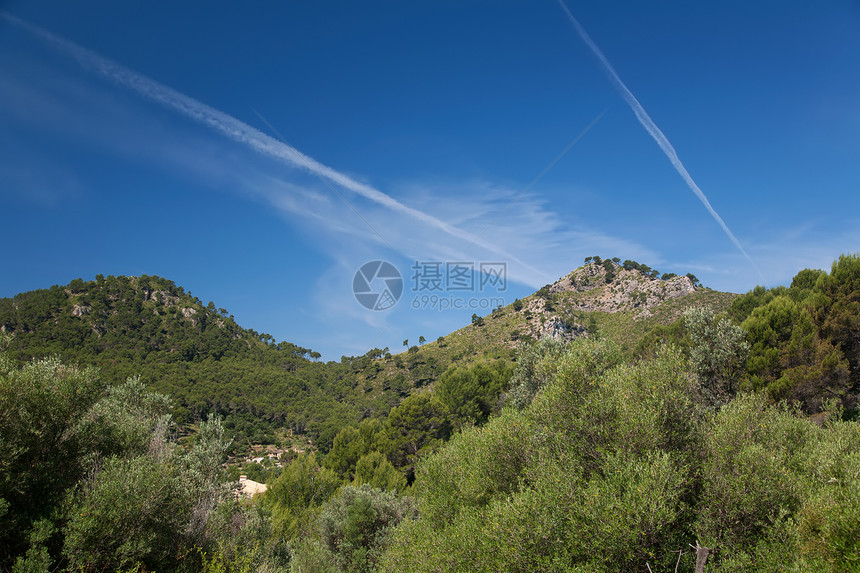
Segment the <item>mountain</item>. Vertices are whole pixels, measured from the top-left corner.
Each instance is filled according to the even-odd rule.
[[[856,345],[851,323],[855,292],[822,271],[801,271],[806,282],[820,279],[836,302],[823,304],[820,296],[810,298],[814,285],[760,289],[742,296],[704,288],[693,275],[662,274],[636,261],[590,257],[585,264],[531,295],[483,316],[473,315],[472,323],[447,335],[397,354],[375,347],[362,356],[344,358],[339,362],[321,362],[312,350],[239,326],[226,310],[201,301],[170,280],[153,276],[128,277],[98,276],[92,281],[75,280],[71,283],[0,299],[0,330],[14,334],[8,348],[10,356],[21,362],[56,354],[65,362],[97,366],[105,382],[116,383],[138,374],[149,387],[173,397],[177,420],[190,424],[212,413],[220,413],[240,444],[281,442],[288,433],[307,435],[325,452],[340,428],[368,417],[383,417],[404,398],[439,381],[445,373],[480,362],[512,366],[520,346],[546,337],[561,341],[596,336],[613,340],[630,359],[664,339],[685,345],[680,317],[687,307],[703,308],[715,314],[728,313],[738,324],[768,313],[774,304],[794,304],[792,312],[811,316],[804,332],[782,332],[758,343],[753,335],[753,355],[768,354],[751,365],[750,388],[770,387],[775,397],[792,397],[791,387],[812,387],[812,392],[796,396],[841,394],[857,384]],[[791,341],[793,336],[815,347],[804,350]],[[831,306],[839,312],[828,320]]]
[[[715,313],[724,312],[739,295],[716,291],[700,286],[694,276],[665,275],[659,279],[650,268],[630,260],[622,263],[607,259],[588,263],[533,294],[481,317],[474,315],[471,324],[427,344],[411,347],[407,353],[395,356],[389,373],[407,376],[417,387],[429,383],[450,366],[482,360],[512,360],[519,345],[547,337],[562,341],[596,335],[612,339],[631,355],[638,345],[655,327],[669,325],[678,319],[687,307],[703,307]]]
[[[116,383],[138,374],[150,388],[170,395],[177,405],[174,414],[182,422],[198,421],[213,412],[225,415],[227,427],[243,442],[267,443],[275,439],[275,431],[294,431],[327,443],[340,427],[365,415],[384,415],[409,389],[392,383],[384,390],[371,395],[355,387],[356,375],[369,361],[317,362],[318,353],[287,342],[276,343],[271,336],[240,327],[228,313],[210,302],[207,306],[172,281],[154,276],[129,277],[99,276],[93,281],[74,280],[68,285],[24,293],[0,301],[0,330],[13,334],[8,353],[21,362],[56,354],[65,362],[97,366],[105,382]]]
[[[565,339],[602,333],[630,346],[655,325],[673,321],[685,305],[706,305],[719,312],[736,296],[695,287],[687,276],[662,281],[640,270],[605,261],[585,265],[533,295],[473,320],[473,324],[432,342],[394,356],[388,349],[373,349],[361,356],[323,364],[316,352],[240,326],[225,309],[206,304],[170,280],[156,276],[120,277],[98,275],[93,281],[74,280],[67,285],[33,291],[0,300],[0,330],[15,334],[8,352],[21,362],[56,354],[66,362],[98,366],[105,381],[115,383],[138,374],[150,388],[170,395],[177,404],[175,414],[180,421],[193,422],[213,412],[226,416],[226,424],[242,442],[267,443],[281,430],[308,435],[325,449],[339,428],[362,418],[382,416],[414,390],[432,383],[451,367],[485,359],[512,362],[518,344],[547,336]]]
[[[479,317],[460,330],[397,355],[376,348],[361,356],[323,364],[312,351],[239,327],[226,311],[203,303],[168,280],[155,277],[98,277],[0,300],[0,465],[0,512],[11,525],[0,532],[0,569],[220,570],[263,569],[357,563],[362,570],[563,570],[669,570],[710,555],[709,567],[724,570],[849,570],[856,561],[860,427],[856,423],[860,376],[860,255],[845,255],[827,271],[804,269],[786,286],[755,289],[741,296],[704,289],[693,276],[662,275],[634,261],[594,259],[530,296]],[[280,452],[284,467],[263,464],[223,467],[228,445],[219,417],[197,423],[208,412],[219,412],[239,440],[285,442],[285,431],[306,432],[321,452],[302,452],[307,443]],[[238,505],[222,480],[253,468],[269,485],[263,496]],[[179,445],[167,419],[171,402],[135,381],[104,388],[132,372],[174,398],[175,412],[195,435]],[[71,363],[99,365],[103,380]],[[29,361],[47,354],[59,354],[66,360]],[[696,540],[695,554],[678,550]]]

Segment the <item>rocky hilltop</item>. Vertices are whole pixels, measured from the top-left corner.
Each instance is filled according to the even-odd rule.
[[[632,318],[637,321],[653,316],[653,310],[666,302],[688,296],[702,289],[694,275],[679,276],[672,274],[665,274],[658,278],[658,272],[634,262],[596,259],[576,269],[552,284],[546,286],[524,301],[530,334],[537,338],[548,336],[559,339],[568,339],[589,334],[589,324],[585,313],[632,313]]]
[[[589,296],[581,298],[578,305],[580,310],[588,312],[598,311],[605,312],[614,312],[641,309],[643,314],[650,308],[667,300],[683,297],[695,292],[696,288],[690,276],[673,276],[664,280],[643,272],[637,269],[625,269],[617,263],[609,260],[612,269],[606,269],[608,265],[591,263],[577,269],[550,286],[549,291],[554,294],[567,292],[580,293],[588,293]],[[649,311],[645,316],[651,316]]]

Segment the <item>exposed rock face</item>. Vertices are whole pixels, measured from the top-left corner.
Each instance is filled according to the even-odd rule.
[[[173,305],[177,304],[180,300],[178,296],[171,295],[168,291],[162,290],[154,290],[152,291],[146,291],[147,299],[159,303],[159,302],[167,306]]]
[[[608,313],[635,311],[635,319],[643,319],[652,316],[651,308],[659,305],[668,300],[683,297],[696,291],[696,287],[688,276],[677,276],[664,280],[646,274],[639,270],[626,270],[616,263],[600,264],[591,263],[577,269],[553,284],[541,289],[526,302],[525,309],[531,335],[537,338],[549,337],[562,341],[588,335],[588,328],[580,323],[586,320],[579,314],[598,311]],[[567,301],[559,307],[559,296]],[[564,297],[569,292],[573,297]]]
[[[586,327],[572,321],[568,322],[563,320],[558,317],[553,318],[540,325],[540,331],[539,338],[552,338],[556,340],[563,341],[586,335]]]
[[[579,293],[592,291],[593,296],[584,297],[579,302],[579,310],[590,312],[594,311],[613,312],[641,309],[646,310],[667,300],[682,297],[692,293],[696,288],[687,276],[678,276],[665,280],[648,276],[637,270],[625,270],[615,264],[615,276],[607,283],[607,273],[602,265],[590,264],[574,271],[554,284],[550,288],[550,293],[575,292]]]

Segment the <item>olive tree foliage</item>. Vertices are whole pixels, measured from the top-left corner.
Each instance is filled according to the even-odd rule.
[[[746,333],[743,329],[735,325],[726,317],[716,317],[711,311],[701,308],[688,308],[684,314],[685,324],[692,342],[690,350],[690,361],[701,382],[704,396],[712,404],[718,406],[727,403],[736,392],[743,374],[750,346],[745,339]]]
[[[58,550],[54,513],[66,493],[85,473],[89,438],[81,429],[80,422],[100,397],[104,387],[94,370],[67,366],[55,358],[35,361],[18,368],[4,352],[0,352],[0,519],[3,523],[0,533],[0,569],[6,568],[35,541],[41,546],[48,548],[54,558]],[[8,336],[4,337],[3,346],[8,342]]]
[[[271,520],[261,506],[252,500],[231,497],[216,508],[207,525],[207,534],[211,541],[208,547],[203,549],[201,557],[201,573],[283,573],[288,571],[290,558],[289,546],[283,538],[274,534]]]
[[[88,571],[142,567],[148,570],[195,570],[197,563],[193,548],[206,545],[206,524],[217,505],[226,498],[230,490],[220,480],[221,464],[225,459],[229,442],[223,438],[223,426],[218,418],[212,417],[202,424],[195,444],[187,452],[166,440],[167,424],[158,423],[150,438],[148,451],[139,455],[111,456],[103,458],[91,468],[89,476],[71,492],[66,503],[68,521],[65,528],[64,554],[73,568]]]
[[[226,491],[220,482],[221,467],[228,445],[219,419],[201,423],[196,442],[190,449],[181,448],[173,441],[168,398],[148,390],[137,377],[117,386],[105,387],[95,370],[66,365],[56,358],[34,361],[19,367],[0,351],[0,513],[4,526],[0,531],[0,570],[43,571],[66,567],[80,571],[131,569],[194,570],[198,563],[192,556],[194,547],[208,544],[204,525]]]
[[[659,349],[654,357],[629,364],[608,361],[597,340],[574,341],[560,359],[555,378],[522,410],[509,407],[482,427],[468,428],[419,464],[412,490],[422,511],[417,520],[403,520],[394,530],[380,569],[393,572],[446,571],[692,571],[697,558],[691,544],[710,548],[707,571],[725,573],[756,571],[858,571],[860,549],[860,424],[843,420],[838,401],[829,402],[818,424],[807,419],[799,407],[776,404],[764,393],[741,393],[717,410],[700,401],[700,377],[684,354],[670,346]]]
[[[361,573],[375,571],[378,562],[387,547],[391,532],[395,526],[405,519],[414,519],[418,515],[413,499],[407,496],[401,497],[394,493],[375,488],[366,484],[358,487],[347,486],[325,506],[317,521],[317,527],[322,544],[339,571]]]
[[[516,357],[516,366],[510,381],[510,390],[506,396],[506,403],[520,410],[530,404],[536,393],[555,377],[557,361],[565,349],[565,345],[560,341],[550,338],[544,338],[536,343],[522,346],[518,349]]]
[[[690,513],[685,501],[694,490],[695,475],[690,467],[701,431],[703,413],[694,400],[697,381],[685,372],[687,361],[679,352],[665,348],[654,360],[620,367],[618,353],[609,342],[584,339],[574,341],[556,362],[556,374],[525,409],[508,408],[482,427],[468,428],[420,464],[413,489],[422,512],[417,520],[407,520],[398,525],[381,566],[384,571],[462,570],[467,571],[595,571],[644,570],[647,561],[663,570],[675,563],[672,551],[694,540],[689,534]]]
[[[827,572],[856,571],[860,561],[860,427],[854,422],[841,421],[842,414],[836,400],[827,404],[827,416],[820,425],[805,419],[800,410],[770,403],[767,396],[760,393],[741,395],[719,411],[705,433],[701,483],[695,527],[697,536],[703,545],[720,549],[712,562],[717,572],[770,571],[818,571]]]
[[[172,423],[170,412],[171,402],[167,396],[148,390],[138,377],[131,377],[124,384],[108,387],[103,397],[92,407],[78,424],[78,431],[87,438],[90,462],[97,462],[98,458],[117,456],[143,455],[154,449],[163,449],[169,446],[168,432]]]

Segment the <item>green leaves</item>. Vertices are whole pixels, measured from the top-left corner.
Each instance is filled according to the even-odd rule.
[[[447,408],[456,427],[460,428],[469,425],[480,425],[486,422],[491,414],[497,410],[500,395],[507,387],[511,374],[511,370],[506,361],[497,361],[493,363],[479,363],[465,367],[454,368],[447,371],[442,375],[434,389],[435,394]]]
[[[446,407],[435,396],[428,392],[416,393],[403,400],[400,405],[390,411],[387,422],[388,445],[389,457],[396,467],[403,469],[408,477],[413,475],[415,463],[423,456],[441,445],[450,436],[451,428]]]
[[[765,388],[773,399],[796,399],[801,401],[808,412],[818,411],[822,398],[843,392],[846,388],[849,377],[848,365],[838,347],[822,336],[822,332],[814,320],[808,305],[796,302],[788,296],[780,294],[764,305],[754,309],[742,325],[748,332],[752,345],[747,369],[753,389]]]
[[[359,487],[346,486],[337,497],[333,498],[326,506],[319,517],[317,526],[320,534],[321,541],[341,571],[348,572],[373,572],[386,547],[393,527],[405,519],[415,519],[416,513],[413,500],[408,497],[400,497],[393,493],[374,488],[369,485],[363,485]]]
[[[51,518],[67,489],[73,486],[86,471],[85,456],[89,439],[80,430],[79,423],[101,394],[103,386],[93,370],[66,366],[56,359],[48,359],[27,364],[18,369],[0,352],[0,499],[4,500],[6,509],[3,519],[6,525],[0,532],[0,566],[26,549],[26,532],[40,519]]]
[[[321,468],[317,463],[315,453],[301,454],[271,483],[263,499],[264,505],[270,509],[276,532],[290,541],[303,532],[307,532],[317,515],[321,506],[338,490],[342,482],[336,473],[327,468]]]
[[[687,362],[678,352],[664,351],[654,360],[631,366],[617,366],[618,352],[608,343],[585,339],[574,341],[566,351],[552,361],[554,374],[524,410],[508,409],[482,427],[465,430],[420,464],[414,488],[420,502],[421,518],[400,527],[383,566],[385,571],[467,570],[471,571],[634,570],[670,557],[669,541],[677,538],[676,530],[690,519],[684,500],[692,491],[691,461],[700,433],[700,413],[693,400],[696,381],[683,370]]]
[[[690,361],[699,377],[708,402],[715,405],[725,404],[736,393],[738,380],[742,374],[749,353],[750,345],[745,339],[745,330],[732,324],[728,318],[723,317],[717,318],[710,312],[700,308],[688,308],[684,314],[684,321],[692,342],[690,350]]]
[[[386,491],[400,492],[404,490],[407,484],[406,477],[395,468],[382,453],[375,451],[362,456],[356,463],[353,485],[358,486],[365,484]]]

